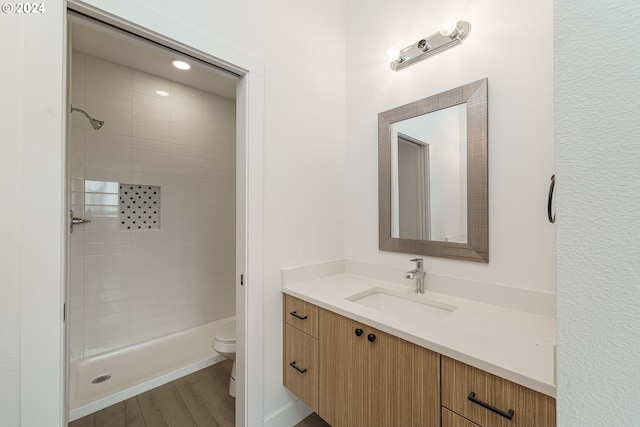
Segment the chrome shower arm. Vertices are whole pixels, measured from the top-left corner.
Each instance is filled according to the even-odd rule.
[[[72,114],[75,110],[83,114],[89,121],[92,126],[95,130],[99,130],[104,124],[104,121],[96,119],[92,117],[85,111],[81,109],[77,108],[76,108],[71,105],[71,112]]]
[[[91,120],[93,118],[87,114],[84,110],[77,108],[76,108],[71,105],[71,113],[74,113],[72,112],[77,111],[83,114],[87,119]]]

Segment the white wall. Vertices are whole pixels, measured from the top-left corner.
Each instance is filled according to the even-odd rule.
[[[30,426],[58,424],[63,420],[63,395],[61,387],[63,352],[61,343],[62,331],[62,256],[63,202],[62,179],[63,101],[64,95],[63,74],[65,63],[63,56],[64,9],[62,3],[46,3],[46,14],[39,16],[4,14],[0,18],[0,37],[3,41],[0,49],[7,65],[0,70],[0,88],[2,92],[0,127],[0,228],[2,247],[0,266],[1,295],[0,336],[3,340],[0,361],[0,418],[4,424]],[[23,406],[24,401],[39,402],[37,408]]]
[[[3,344],[0,353],[0,420],[10,426],[19,425],[20,396],[18,392],[20,384],[20,339],[19,335],[20,303],[20,231],[18,226],[20,214],[20,185],[22,150],[21,141],[23,70],[24,63],[24,49],[16,37],[15,43],[0,43],[0,57],[14,59],[0,70],[0,92],[3,98],[0,107],[0,193],[0,270],[0,340]],[[9,34],[23,35],[24,16],[3,17],[0,32],[4,41]]]
[[[483,264],[426,257],[426,267],[429,272],[550,293],[555,293],[555,227],[546,220],[546,201],[550,176],[554,173],[553,116],[553,21],[552,0],[536,1],[489,0],[485,1],[457,0],[443,2],[408,0],[391,4],[383,0],[348,0],[347,5],[347,106],[345,202],[345,241],[347,258],[409,269],[411,255],[378,251],[377,126],[377,113],[487,77],[489,82],[489,193],[490,263]],[[462,45],[398,72],[391,71],[385,53],[390,45],[404,47],[438,30],[442,18],[453,14],[472,23],[471,33]]]
[[[70,143],[71,205],[76,215],[90,219],[91,223],[75,227],[70,239],[70,349],[72,361],[166,335],[234,315],[235,295],[235,101],[83,53],[74,50],[72,72],[72,105],[106,122],[101,129],[95,131],[78,111],[71,116]],[[158,186],[159,200],[139,202],[146,209],[136,214],[159,212],[156,224],[139,222],[133,229],[121,229],[119,187],[123,184]],[[155,91],[162,89],[170,93],[167,97],[157,95]]]
[[[589,0],[578,3],[570,0],[555,0],[555,58],[558,243],[558,420],[560,426],[625,426],[638,424],[638,402],[640,398],[638,352],[640,348],[640,188],[640,119],[640,52],[636,43],[640,36],[640,3],[631,0],[608,3],[604,8],[601,2]],[[625,36],[616,38],[614,43],[602,43],[614,30]]]
[[[136,2],[95,0],[89,3],[135,23],[143,22],[151,29],[182,41],[196,40],[205,43],[212,38],[219,41],[218,50],[225,51],[224,45],[248,52],[265,65],[264,228],[264,365],[264,414],[269,417],[285,407],[293,399],[281,384],[281,318],[280,269],[285,266],[313,263],[344,257],[343,230],[343,187],[345,98],[344,57],[345,21],[344,3],[340,0],[303,2],[289,1],[264,2],[256,0],[222,2],[141,0]],[[50,425],[60,418],[61,349],[60,344],[61,290],[62,196],[62,117],[64,111],[63,72],[63,4],[47,3],[47,13],[38,17],[2,16],[1,30],[6,49],[19,61],[15,69],[2,68],[1,76],[11,88],[3,97],[3,108],[20,108],[24,99],[38,99],[21,112],[2,117],[3,135],[14,136],[14,146],[1,146],[3,158],[22,169],[22,193],[3,187],[3,201],[13,208],[2,212],[0,223],[13,224],[18,206],[25,223],[19,234],[8,234],[22,241],[21,267],[34,272],[18,278],[14,265],[0,264],[2,277],[9,278],[6,304],[10,309],[2,320],[3,334],[14,344],[3,347],[3,366],[13,367],[21,357],[22,401],[37,402],[38,412],[26,407],[22,409],[24,426]],[[3,369],[1,398],[8,400],[6,419],[17,419],[16,377]],[[23,130],[21,116],[41,117],[38,125]],[[3,178],[16,184],[16,166],[3,169]],[[19,317],[30,322],[22,325],[21,343],[16,342]],[[22,165],[20,150],[27,151],[29,162]],[[17,248],[7,250],[9,256],[17,257]],[[7,19],[17,19],[18,23],[4,24]],[[32,159],[32,150],[37,151],[41,157]],[[18,300],[17,289],[22,286],[22,297]],[[41,261],[40,265],[31,262],[37,256]],[[40,237],[45,244],[36,245]],[[29,28],[21,32],[23,23]]]

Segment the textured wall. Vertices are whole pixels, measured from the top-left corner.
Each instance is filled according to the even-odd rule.
[[[640,142],[640,52],[636,41],[640,39],[640,3],[633,0],[612,2],[555,0],[555,59],[558,240],[557,244],[558,274],[558,413],[560,426],[629,426],[639,424],[640,366],[637,359],[640,346]]]

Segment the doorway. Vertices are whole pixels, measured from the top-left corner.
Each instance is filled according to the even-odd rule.
[[[398,202],[397,213],[399,232],[399,238],[421,240],[430,240],[431,221],[430,208],[430,171],[429,144],[398,132],[397,141],[397,195]]]
[[[219,309],[225,310],[235,306],[237,319],[238,361],[238,395],[236,408],[238,425],[244,425],[246,417],[246,367],[244,351],[246,347],[246,294],[243,289],[247,274],[246,255],[246,209],[248,174],[246,157],[247,147],[247,77],[232,76],[231,95],[240,94],[236,106],[230,107],[238,123],[230,129],[219,123],[209,127],[206,132],[220,131],[237,144],[232,155],[222,140],[214,147],[201,145],[206,136],[193,134],[193,119],[202,112],[192,105],[180,113],[182,123],[170,122],[169,126],[181,126],[186,140],[179,144],[171,140],[171,129],[162,128],[168,124],[153,114],[143,114],[149,111],[162,115],[162,107],[153,103],[151,99],[132,92],[138,99],[138,110],[134,111],[135,102],[127,100],[123,85],[109,86],[109,71],[115,75],[128,72],[120,61],[115,62],[108,56],[127,52],[130,58],[140,59],[140,54],[132,53],[130,48],[134,44],[144,50],[163,50],[172,57],[181,57],[210,73],[200,84],[205,85],[217,77],[224,80],[229,78],[219,66],[168,44],[162,45],[131,34],[132,28],[117,28],[105,23],[90,21],[70,11],[72,41],[75,23],[84,20],[85,27],[93,27],[94,33],[112,32],[120,42],[113,48],[103,40],[96,45],[100,52],[83,52],[78,54],[78,60],[73,63],[74,45],[68,50],[73,64],[70,68],[71,86],[73,91],[74,71],[80,73],[79,63],[83,63],[83,73],[90,67],[95,73],[90,79],[88,75],[75,76],[84,86],[93,85],[90,92],[85,90],[84,97],[71,93],[69,97],[69,112],[72,105],[83,112],[74,111],[69,118],[69,148],[67,157],[70,172],[68,188],[70,205],[75,208],[70,218],[77,217],[74,233],[69,234],[71,252],[67,255],[71,265],[78,262],[78,257],[89,264],[81,265],[83,294],[75,300],[73,286],[78,284],[74,265],[69,266],[69,284],[67,302],[69,314],[67,325],[67,362],[105,354],[110,352],[121,353],[126,344],[138,345],[160,338],[178,327],[174,324],[157,325],[156,322],[167,316],[183,323],[181,329],[200,326],[204,320],[208,323],[225,320],[231,313],[221,313],[218,319],[211,319],[206,307],[197,306],[193,317],[187,301],[183,303],[182,314],[176,308],[175,296],[182,296],[182,291],[190,293],[191,303],[212,297],[205,286],[196,285],[177,290],[175,281],[163,281],[167,274],[174,279],[181,273],[157,271],[167,262],[175,260],[176,254],[158,244],[157,239],[164,229],[169,234],[186,236],[200,241],[206,233],[202,228],[211,222],[205,211],[214,211],[227,221],[210,230],[221,241],[231,240],[237,247],[222,256],[214,271],[229,288],[220,287],[225,298],[215,298]],[[196,283],[209,273],[207,259],[194,260],[194,256],[202,256],[202,247],[188,244],[189,238],[169,243],[169,247],[183,247],[184,262],[187,268],[182,272],[184,280]],[[135,313],[136,298],[144,299],[145,285],[130,285],[135,277],[120,274],[123,270],[132,269],[132,263],[136,264],[136,272],[147,276],[147,298],[156,300],[156,306],[163,305],[169,311],[156,313],[145,320]],[[144,206],[127,207],[121,204],[127,190],[135,190],[157,193],[157,197],[149,201],[161,206],[153,213],[132,224],[139,212],[133,213],[133,209],[144,209]],[[144,69],[139,65],[135,67],[124,66],[133,70],[131,75],[136,77],[138,87],[151,86],[150,82],[166,80],[165,76],[158,76],[158,68]],[[212,98],[206,94],[191,92],[198,79],[191,75],[182,82],[171,79],[174,88],[178,88],[183,102],[188,98]],[[203,179],[214,177],[220,180],[213,184],[219,198],[196,185]],[[137,117],[137,124],[146,122],[148,126],[135,126],[132,122],[130,130],[122,111],[127,103],[131,104],[130,117]],[[73,151],[74,132],[81,135],[86,149],[81,155]],[[223,101],[210,106],[217,114],[228,115],[230,102]],[[74,325],[74,309],[81,314],[82,343],[78,344],[78,335]],[[163,163],[183,179],[171,182],[158,165]],[[98,330],[93,347],[86,341],[88,322],[92,331]],[[129,156],[130,164],[137,160],[137,165],[129,170],[120,166],[126,162],[123,157]],[[207,332],[201,341],[208,349],[214,336]],[[95,101],[101,91],[112,99],[105,103]],[[100,258],[115,260],[113,264],[95,267]],[[79,45],[87,41],[89,35],[76,28],[81,33]],[[73,175],[74,165],[83,170],[82,176]],[[128,153],[126,143],[135,138],[137,145],[135,149],[132,143]],[[120,337],[102,338],[118,331],[123,332]],[[191,365],[215,363],[214,359],[197,362]],[[213,151],[224,154],[219,158],[209,155]],[[182,161],[183,165],[171,164],[171,159]],[[104,122],[97,128],[93,125],[93,120]],[[134,246],[140,247],[138,252],[126,251]],[[233,180],[234,188],[231,193],[227,184]],[[74,248],[73,238],[83,242]],[[225,94],[213,94],[215,98],[225,98]],[[166,299],[163,303],[159,297],[164,291]],[[89,375],[92,381],[104,377]],[[72,382],[78,380],[71,369]],[[171,381],[171,376],[156,381]],[[130,43],[127,49],[121,49],[124,43]],[[102,80],[95,78],[96,74],[103,74]],[[154,149],[150,149],[150,141],[155,141]],[[82,219],[93,222],[80,225]],[[143,151],[151,152],[145,160]],[[233,169],[226,168],[233,159]],[[176,152],[175,146],[180,146],[182,152]],[[148,65],[153,62],[147,58],[144,62]],[[155,93],[155,98],[167,95]],[[159,124],[160,128],[151,125],[152,122]],[[138,326],[133,325],[137,320],[141,321]],[[100,325],[107,325],[101,332]],[[121,297],[129,293],[129,299]],[[88,238],[90,230],[94,236]],[[229,264],[236,266],[229,270]],[[109,275],[117,270],[119,274]],[[216,203],[222,199],[226,203]]]

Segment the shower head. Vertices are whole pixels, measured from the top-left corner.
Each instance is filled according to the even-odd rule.
[[[71,112],[72,114],[75,110],[83,114],[89,121],[92,126],[95,130],[99,130],[104,124],[104,121],[93,118],[87,113],[84,110],[71,106]]]
[[[95,130],[99,130],[104,124],[104,121],[95,119],[94,118],[90,118],[90,120],[89,120],[92,126]]]

